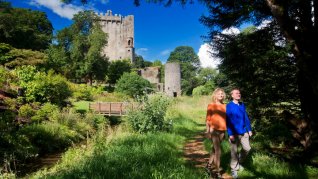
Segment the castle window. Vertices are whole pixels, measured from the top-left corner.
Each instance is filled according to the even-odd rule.
[[[131,46],[131,40],[128,40],[128,46]]]

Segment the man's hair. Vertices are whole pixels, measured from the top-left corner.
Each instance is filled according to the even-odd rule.
[[[238,88],[233,88],[230,93],[232,96],[233,91],[236,90],[240,91],[240,89]]]

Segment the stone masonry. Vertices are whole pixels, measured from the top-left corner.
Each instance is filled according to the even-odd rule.
[[[108,34],[108,42],[107,44],[104,48],[102,53],[106,55],[109,59],[110,61],[128,59],[132,62],[134,62],[134,17],[133,15],[129,15],[125,17],[117,14],[113,15],[111,10],[107,10],[106,14],[99,14],[101,21],[102,30],[106,33]]]

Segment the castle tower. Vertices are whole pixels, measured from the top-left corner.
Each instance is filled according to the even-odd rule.
[[[133,15],[129,15],[125,17],[116,14],[114,15],[113,16],[112,11],[108,10],[106,14],[102,15],[99,15],[101,19],[101,23],[102,29],[104,32],[108,34],[108,42],[106,46],[105,46],[103,50],[103,54],[106,54],[110,61],[126,59],[130,59],[132,63],[133,61],[134,63],[134,17]]]
[[[181,71],[180,64],[178,63],[166,63],[165,66],[165,93],[169,96],[175,97],[180,96],[181,96]]]

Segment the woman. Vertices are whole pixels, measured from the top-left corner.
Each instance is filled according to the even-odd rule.
[[[207,164],[207,168],[211,171],[213,166],[213,171],[218,176],[216,177],[221,177],[220,171],[221,171],[220,165],[221,147],[221,143],[224,138],[226,129],[226,105],[222,102],[225,98],[225,93],[223,89],[219,88],[216,88],[212,94],[212,102],[208,105],[207,109],[206,122],[206,132],[211,139],[213,144],[213,146],[211,154],[209,160]]]

